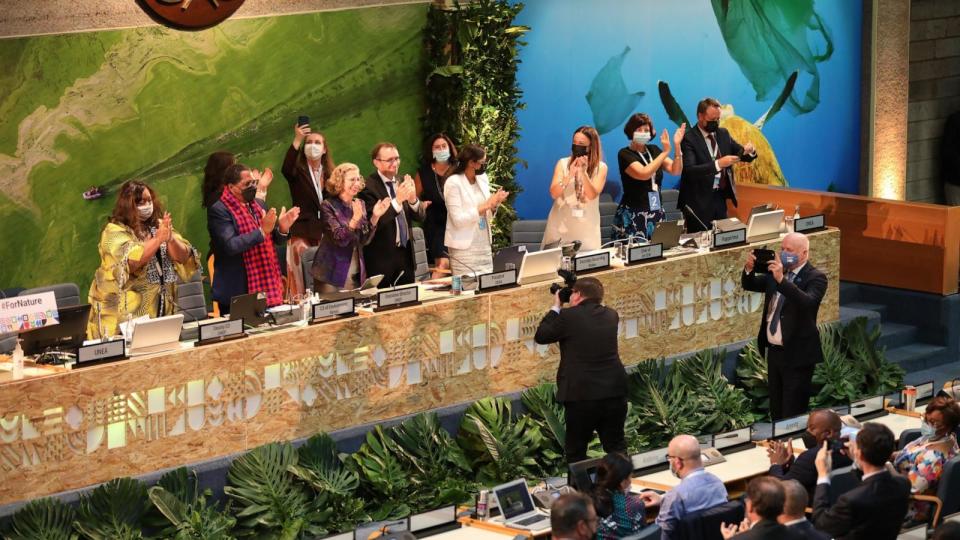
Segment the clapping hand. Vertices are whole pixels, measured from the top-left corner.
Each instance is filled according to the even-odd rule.
[[[682,123],[679,128],[675,131],[673,139],[675,146],[679,149],[683,139],[685,135],[686,128],[686,124]]]
[[[721,524],[721,534],[724,539],[729,539],[740,533],[744,532],[750,529],[750,521],[746,517],[739,525],[735,523],[731,524]]]
[[[269,211],[265,212],[261,219],[261,230],[265,237],[271,234],[276,224],[277,220],[277,212],[275,208],[271,208]]]
[[[391,206],[391,200],[388,196],[376,202],[374,206],[372,213],[374,218],[379,218],[384,215]]]
[[[743,147],[743,153],[746,155],[754,155],[756,152],[756,150],[753,144],[754,143],[748,142]]]
[[[162,243],[168,242],[172,236],[172,219],[169,213],[164,213],[163,217],[161,218],[157,232],[157,238]]]
[[[792,439],[790,439],[785,443],[778,441],[770,441],[769,446],[767,449],[767,454],[771,464],[774,465],[783,465],[789,462],[790,458],[793,454]]]
[[[354,199],[351,201],[352,215],[352,220],[358,222],[365,213],[365,208],[362,200],[358,199]]]
[[[405,175],[400,187],[404,189],[404,197],[402,198],[398,195],[398,199],[413,204],[417,201],[416,189],[414,181],[410,175]]]
[[[721,169],[729,167],[734,164],[740,161],[739,157],[734,155],[727,155],[719,158],[718,163]]]
[[[287,234],[290,228],[299,216],[300,212],[300,208],[295,206],[287,210],[284,206],[281,210],[279,217],[279,229],[282,234]],[[271,210],[275,212],[275,208]]]
[[[663,153],[667,153],[670,151],[671,147],[669,132],[665,129],[661,130],[660,141],[662,148]]]
[[[586,169],[588,162],[588,156],[584,156],[586,155],[574,158],[570,166],[571,171],[575,173],[584,172]]]

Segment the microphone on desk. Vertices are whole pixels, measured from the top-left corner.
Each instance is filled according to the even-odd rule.
[[[708,227],[699,217],[689,206],[685,204],[683,208],[692,215],[700,224],[704,229],[706,231],[710,231],[712,227]]]
[[[395,288],[398,282],[404,274],[405,272],[406,271],[402,270],[401,271],[396,277],[391,286],[391,288]]]
[[[444,250],[443,254],[466,267],[471,271],[473,279],[476,280],[477,278],[477,274],[476,270],[469,265],[464,262],[451,254],[450,254],[448,250]]]

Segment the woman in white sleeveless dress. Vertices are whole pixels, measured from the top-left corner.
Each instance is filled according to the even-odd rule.
[[[554,202],[549,214],[541,248],[548,244],[559,242],[564,245],[578,240],[582,243],[580,250],[585,251],[599,249],[601,245],[599,198],[606,181],[607,166],[602,160],[602,149],[598,132],[591,126],[581,126],[574,132],[570,156],[561,159],[557,162],[549,191]]]

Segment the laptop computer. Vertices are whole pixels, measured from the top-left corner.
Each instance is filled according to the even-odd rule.
[[[525,480],[521,478],[505,484],[494,487],[493,491],[502,515],[505,526],[525,530],[542,530],[550,527],[550,519],[548,514],[536,508]]]
[[[784,219],[784,209],[769,211],[751,215],[749,221],[747,229],[747,241],[752,242],[768,240],[778,238],[780,234],[781,225]]]
[[[753,206],[750,211],[748,218],[756,214],[776,210],[775,206],[769,203]]]
[[[245,327],[256,327],[268,322],[266,315],[266,294],[262,292],[239,295],[232,297],[230,303],[230,312],[229,316],[230,320],[234,320],[243,319]]]
[[[74,349],[83,344],[91,310],[91,304],[84,304],[76,306],[60,307],[58,311],[59,324],[41,327],[20,333],[21,345],[25,355],[35,355],[50,349]]]
[[[139,321],[133,326],[130,347],[130,356],[175,350],[179,348],[179,342],[184,316],[181,312],[173,315]]]
[[[682,228],[678,221],[662,221],[656,226],[650,242],[652,244],[662,243],[664,252],[679,245],[680,237],[682,233]]]
[[[516,245],[503,248],[498,250],[493,260],[493,272],[500,272],[507,269],[507,264],[513,264],[513,269],[520,269],[524,255],[527,251],[525,246],[521,245]]]
[[[561,266],[562,256],[562,248],[554,248],[533,252],[526,252],[521,261],[518,274],[518,284],[524,284],[550,280],[555,279],[557,270]]]

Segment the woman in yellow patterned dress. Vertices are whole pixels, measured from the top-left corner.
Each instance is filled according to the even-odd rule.
[[[92,307],[87,332],[89,338],[107,337],[119,334],[119,323],[131,317],[170,315],[176,311],[176,286],[178,279],[188,280],[198,269],[199,256],[195,249],[172,228],[170,215],[165,212],[153,189],[143,182],[133,180],[126,182],[121,186],[113,212],[101,235],[99,246],[101,261],[89,290],[89,302]]]

